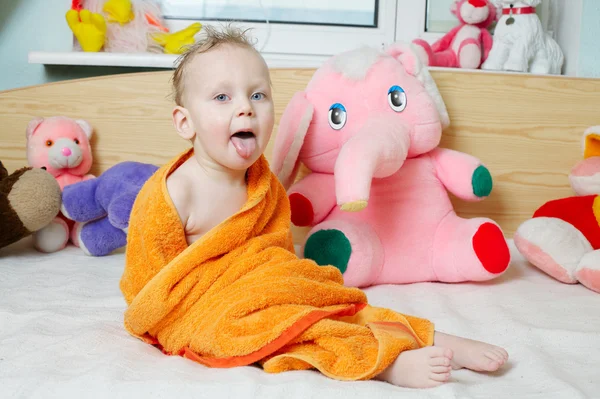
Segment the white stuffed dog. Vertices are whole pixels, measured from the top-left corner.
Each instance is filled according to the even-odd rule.
[[[542,74],[560,74],[563,66],[564,56],[559,46],[550,35],[544,31],[540,20],[535,11],[535,7],[540,4],[541,0],[523,0],[519,1],[505,0],[496,0],[497,5],[502,7],[502,14],[495,28],[493,39],[493,45],[488,57],[480,68],[487,70],[501,70],[521,72],[528,72]]]

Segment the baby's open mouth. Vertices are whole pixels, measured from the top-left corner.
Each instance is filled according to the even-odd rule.
[[[241,131],[234,134],[233,137],[238,137],[242,139],[253,138],[255,137],[254,133],[250,131]]]
[[[236,150],[239,155],[244,158],[249,158],[256,149],[256,137],[252,131],[240,131],[233,134],[230,139]]]

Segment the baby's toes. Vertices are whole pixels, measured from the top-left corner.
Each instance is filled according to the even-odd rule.
[[[503,358],[501,354],[496,352],[497,351],[486,351],[484,354],[485,357],[491,360],[493,360],[499,362],[503,362]]]
[[[450,360],[452,360],[454,355],[453,351],[450,349],[445,349],[444,353],[444,357]]]
[[[441,374],[450,373],[451,371],[451,366],[447,365],[449,366],[435,366],[431,368],[431,371],[436,374]]]
[[[434,360],[435,359],[447,359],[451,360],[453,356],[453,353],[451,349],[444,348],[440,347],[429,347],[428,350],[428,354],[430,358],[430,359]]]
[[[442,383],[447,382],[450,378],[450,374],[449,372],[447,373],[431,373],[430,375],[430,379],[436,382]]]
[[[430,360],[429,364],[432,366],[450,366],[451,362],[450,358],[443,356],[438,356],[436,357],[432,357]]]
[[[489,359],[483,362],[482,363],[482,368],[486,371],[494,371],[498,370],[501,366],[502,362],[488,358]]]
[[[501,348],[498,347],[494,349],[494,353],[495,352],[501,356],[504,361],[507,361],[509,356],[507,351]]]
[[[496,350],[489,351],[485,353],[485,356],[489,359],[498,362],[499,366],[501,366],[507,362],[508,358],[508,357],[507,353],[502,351],[503,350],[494,349]]]

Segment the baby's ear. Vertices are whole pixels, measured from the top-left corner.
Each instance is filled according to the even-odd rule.
[[[178,133],[181,137],[187,140],[192,140],[195,135],[195,128],[193,122],[187,109],[180,106],[176,106],[173,110],[172,114],[173,122],[174,126]]]

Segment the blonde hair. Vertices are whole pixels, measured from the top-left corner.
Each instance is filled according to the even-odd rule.
[[[251,49],[257,51],[252,40],[245,34],[249,29],[244,30],[227,24],[221,32],[212,26],[203,25],[202,30],[204,36],[188,47],[184,53],[176,60],[176,68],[172,78],[173,94],[174,100],[177,105],[182,106],[182,98],[184,90],[183,85],[187,65],[198,55],[224,44],[234,45]]]

